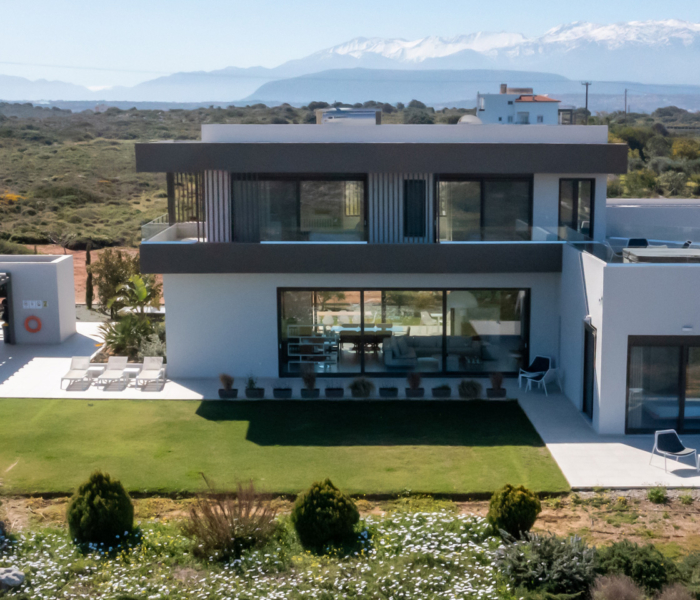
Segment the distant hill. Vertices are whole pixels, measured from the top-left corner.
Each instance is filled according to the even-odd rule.
[[[85,87],[60,81],[53,81],[41,80],[31,81],[25,78],[5,75],[0,75],[0,101],[71,100],[82,100],[92,97],[94,93]]]
[[[272,103],[284,101],[301,104],[314,100],[332,102],[337,100],[352,103],[373,100],[389,102],[407,102],[414,98],[435,106],[475,107],[477,92],[497,93],[500,82],[515,87],[533,87],[538,93],[546,93],[566,103],[580,106],[584,104],[584,89],[580,81],[573,81],[562,76],[549,73],[495,70],[459,70],[419,71],[364,69],[339,69],[266,83],[244,101]],[[590,88],[591,96],[589,104],[591,110],[619,110],[623,108],[624,89],[628,89],[628,101],[642,111],[676,103],[687,110],[700,110],[700,86],[688,85],[654,85],[623,81],[594,81]],[[596,107],[595,99],[605,97],[605,104]]]

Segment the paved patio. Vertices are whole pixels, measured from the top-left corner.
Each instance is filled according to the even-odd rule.
[[[662,457],[655,457],[649,466],[650,451],[653,445],[653,435],[617,436],[602,436],[597,434],[583,416],[563,394],[551,392],[548,398],[540,392],[527,393],[518,389],[516,380],[507,380],[508,398],[517,398],[573,488],[636,488],[663,485],[667,487],[700,487],[700,476],[689,462],[668,461],[669,473],[664,472]],[[54,346],[11,346],[0,343],[0,398],[48,398],[182,400],[218,399],[219,382],[212,379],[169,380],[163,385],[141,389],[131,387],[121,390],[92,385],[86,389],[80,384],[65,390],[60,389],[60,379],[69,369],[71,357],[93,355],[100,340],[99,323],[78,322],[76,334],[63,344]],[[292,386],[296,397],[302,383],[295,379],[260,378],[258,385],[266,388],[266,398],[272,398],[272,388],[276,386]],[[453,389],[452,398],[458,398],[456,390],[459,380],[433,378],[424,380],[424,387],[448,383]],[[352,379],[318,379],[318,387],[323,389],[329,384],[346,387]],[[382,385],[405,388],[405,378],[381,379]],[[687,446],[700,448],[700,436],[682,436]],[[242,398],[245,381],[240,379],[235,382]],[[481,380],[482,386],[487,387],[487,380]]]
[[[547,397],[540,393],[516,394],[522,407],[544,441],[572,488],[641,488],[659,485],[676,488],[700,486],[700,475],[692,464],[692,460],[686,459],[681,462],[668,461],[668,474],[664,470],[664,458],[657,455],[649,466],[650,453],[654,440],[654,435],[601,436],[597,434],[585,418],[563,394],[551,394]],[[687,446],[700,449],[700,435],[682,435],[682,439]]]

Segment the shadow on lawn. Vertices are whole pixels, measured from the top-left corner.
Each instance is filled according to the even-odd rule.
[[[381,446],[422,445],[445,446],[520,446],[543,447],[543,442],[516,401],[501,402],[379,401],[319,401],[242,401],[226,402],[204,401],[199,406],[195,414],[210,421],[249,421],[246,439],[261,446],[357,446],[362,445]]]

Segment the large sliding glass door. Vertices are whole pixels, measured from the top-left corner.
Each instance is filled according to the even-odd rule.
[[[284,376],[298,376],[306,365],[312,365],[316,372],[329,375],[364,373],[375,375],[401,375],[411,371],[440,374],[485,376],[493,371],[513,375],[528,359],[529,290],[515,289],[423,290],[411,289],[317,290],[279,290],[279,330],[280,374]]]
[[[700,337],[652,336],[639,337],[630,337],[628,355],[627,416],[627,429],[629,433],[654,431],[661,429],[675,429],[679,431],[700,431]]]

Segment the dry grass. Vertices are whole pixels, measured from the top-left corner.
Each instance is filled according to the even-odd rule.
[[[642,590],[628,577],[624,575],[612,575],[598,578],[590,591],[592,600],[644,600],[645,596]]]
[[[238,482],[237,493],[217,493],[212,484],[205,478],[209,491],[199,496],[190,508],[188,517],[182,525],[183,532],[198,542],[197,551],[201,555],[225,559],[238,558],[244,550],[262,545],[271,538],[277,528],[277,509],[270,500],[256,490],[252,481],[245,485]]]

